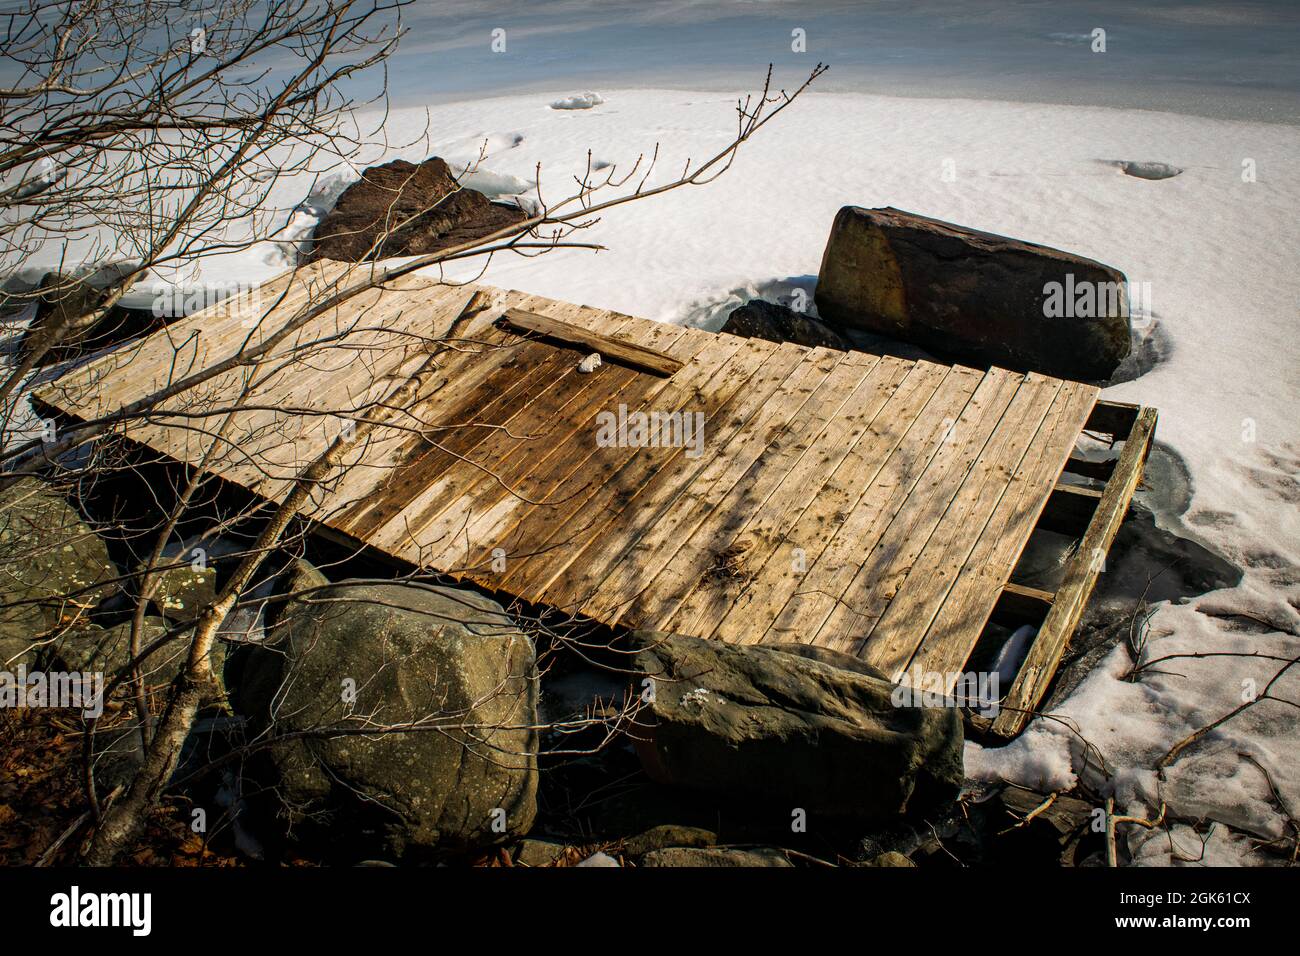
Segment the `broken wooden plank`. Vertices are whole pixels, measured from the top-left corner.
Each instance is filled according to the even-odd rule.
[[[1122,522],[1138,484],[1153,440],[1157,419],[1156,409],[1141,408],[1131,429],[1124,439],[1125,443],[1113,477],[1106,488],[1080,545],[1068,563],[1051,609],[1037,635],[991,727],[993,734],[1009,737],[1020,732],[1047,691],[1066,646],[1076,627],[1102,568],[1109,548]]]
[[[682,361],[665,353],[535,313],[512,308],[507,310],[501,320],[516,328],[600,353],[602,359],[620,363],[662,376],[670,376],[682,367]]]

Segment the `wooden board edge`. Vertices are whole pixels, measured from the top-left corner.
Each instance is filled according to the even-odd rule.
[[[987,724],[987,729],[994,737],[1013,738],[1025,727],[1047,690],[1093,590],[1107,553],[1127,512],[1153,441],[1158,416],[1155,408],[1143,407],[1138,410],[1117,464],[1075,553],[1068,562],[1056,598],[1010,688],[997,717]]]
[[[514,328],[571,344],[576,344],[599,353],[603,359],[608,359],[667,378],[683,367],[683,362],[663,352],[586,329],[577,325],[515,308],[508,308],[501,317],[501,321]]]

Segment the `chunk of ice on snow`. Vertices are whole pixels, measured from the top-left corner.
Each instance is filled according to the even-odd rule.
[[[589,91],[556,100],[549,104],[551,108],[557,110],[575,110],[590,109],[605,102],[603,97],[597,93]]]

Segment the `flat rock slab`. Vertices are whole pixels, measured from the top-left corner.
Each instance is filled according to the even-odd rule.
[[[848,819],[880,820],[949,803],[959,792],[962,778],[962,728],[957,709],[897,706],[892,699],[893,684],[867,673],[765,647],[735,645],[660,632],[640,631],[628,635],[636,652],[635,665],[653,684],[652,714],[639,716],[646,741],[637,745],[649,774],[665,782],[726,794],[745,795],[794,809]]]

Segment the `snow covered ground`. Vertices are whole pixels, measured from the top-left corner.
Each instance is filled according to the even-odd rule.
[[[616,209],[582,237],[609,247],[601,253],[562,250],[537,259],[498,258],[483,277],[491,283],[671,322],[718,323],[723,305],[756,295],[774,299],[812,288],[833,215],[841,205],[890,206],[1094,257],[1149,285],[1150,310],[1135,321],[1162,360],[1142,376],[1108,390],[1107,397],[1160,409],[1159,438],[1187,462],[1193,487],[1186,511],[1160,514],[1164,527],[1193,534],[1246,572],[1241,586],[1159,609],[1151,621],[1147,658],[1190,652],[1269,654],[1270,659],[1224,656],[1173,660],[1133,682],[1125,650],[1118,646],[1058,710],[1064,721],[1038,719],[1021,738],[1000,750],[967,746],[968,774],[1051,789],[1068,788],[1082,775],[1095,788],[1113,787],[1119,809],[1144,816],[1165,800],[1173,818],[1222,821],[1206,842],[1185,826],[1133,839],[1142,863],[1261,861],[1250,840],[1289,835],[1287,816],[1300,816],[1300,707],[1269,700],[1256,704],[1190,749],[1158,781],[1155,764],[1180,739],[1234,709],[1300,651],[1300,386],[1296,363],[1300,274],[1294,258],[1300,246],[1300,128],[1134,110],[967,100],[915,99],[845,93],[810,93],[755,137],[720,181]],[[724,146],[735,128],[734,95],[653,90],[601,90],[603,101],[582,109],[553,109],[557,95],[537,93],[395,112],[384,129],[390,142],[429,137],[401,151],[376,151],[314,183],[304,178],[276,189],[287,240],[302,236],[356,171],[380,159],[472,158],[486,142],[487,157],[473,185],[500,196],[525,192],[540,161],[544,195],[558,197],[592,159],[624,169],[661,147],[651,184],[675,177],[687,157],[699,159]],[[201,281],[261,281],[293,261],[290,240],[208,261]],[[1183,172],[1160,180],[1125,174],[1124,163],[1173,165]],[[1300,702],[1299,666],[1272,687],[1272,695]],[[1084,741],[1103,755],[1109,775],[1084,769]]]

